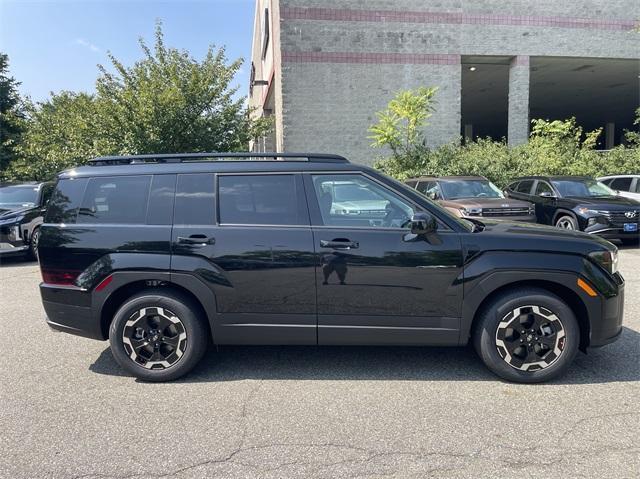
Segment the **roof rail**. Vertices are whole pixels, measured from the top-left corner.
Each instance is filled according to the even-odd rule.
[[[228,153],[210,152],[212,153],[152,154],[98,157],[88,161],[89,165],[96,166],[135,164],[162,163],[202,162],[213,161],[249,161],[258,159],[262,161],[308,161],[332,163],[350,163],[347,159],[341,156],[332,154],[306,153],[262,152],[234,152]]]

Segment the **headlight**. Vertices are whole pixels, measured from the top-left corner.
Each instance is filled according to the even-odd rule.
[[[460,213],[464,216],[477,216],[481,215],[483,209],[479,208],[464,208],[464,207],[459,209]]]
[[[592,260],[598,264],[611,274],[615,274],[618,270],[618,252],[606,251],[597,251],[589,254],[589,256]]]
[[[585,215],[583,214],[602,215],[607,215],[611,212],[604,210],[597,210],[583,207],[578,209],[579,213]]]
[[[0,225],[7,225],[11,224],[18,223],[24,219],[24,215],[18,215],[20,216],[16,216],[4,219],[0,219]]]

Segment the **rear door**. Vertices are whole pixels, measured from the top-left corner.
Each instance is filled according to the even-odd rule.
[[[172,243],[172,272],[183,272],[195,275],[213,291],[216,299],[216,318],[213,334],[214,340],[221,344],[316,344],[316,330],[315,268],[313,262],[313,243],[308,211],[301,176],[295,173],[281,174],[235,174],[190,174],[178,175]]]
[[[455,344],[458,340],[460,309],[462,298],[462,256],[460,236],[442,224],[437,235],[430,239],[411,237],[407,222],[419,207],[371,177],[358,173],[305,174],[305,184],[312,217],[317,269],[318,344]]]

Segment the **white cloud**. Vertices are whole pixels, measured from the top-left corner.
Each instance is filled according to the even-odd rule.
[[[100,48],[92,43],[82,38],[77,38],[74,43],[81,46],[85,47],[94,52],[99,52]]]

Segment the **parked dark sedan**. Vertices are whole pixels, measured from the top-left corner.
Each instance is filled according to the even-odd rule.
[[[38,255],[38,248],[39,228],[43,221],[44,209],[54,187],[54,183],[44,183],[33,182],[18,184],[0,184],[0,256],[19,254],[30,255],[37,259]]]
[[[619,239],[626,243],[637,242],[639,238],[640,202],[619,195],[601,182],[589,177],[563,176],[552,176],[550,177],[526,177],[515,180],[504,190],[507,196],[532,202],[536,204],[536,215],[539,223],[553,225],[560,228],[572,230],[579,230],[609,239]]]

